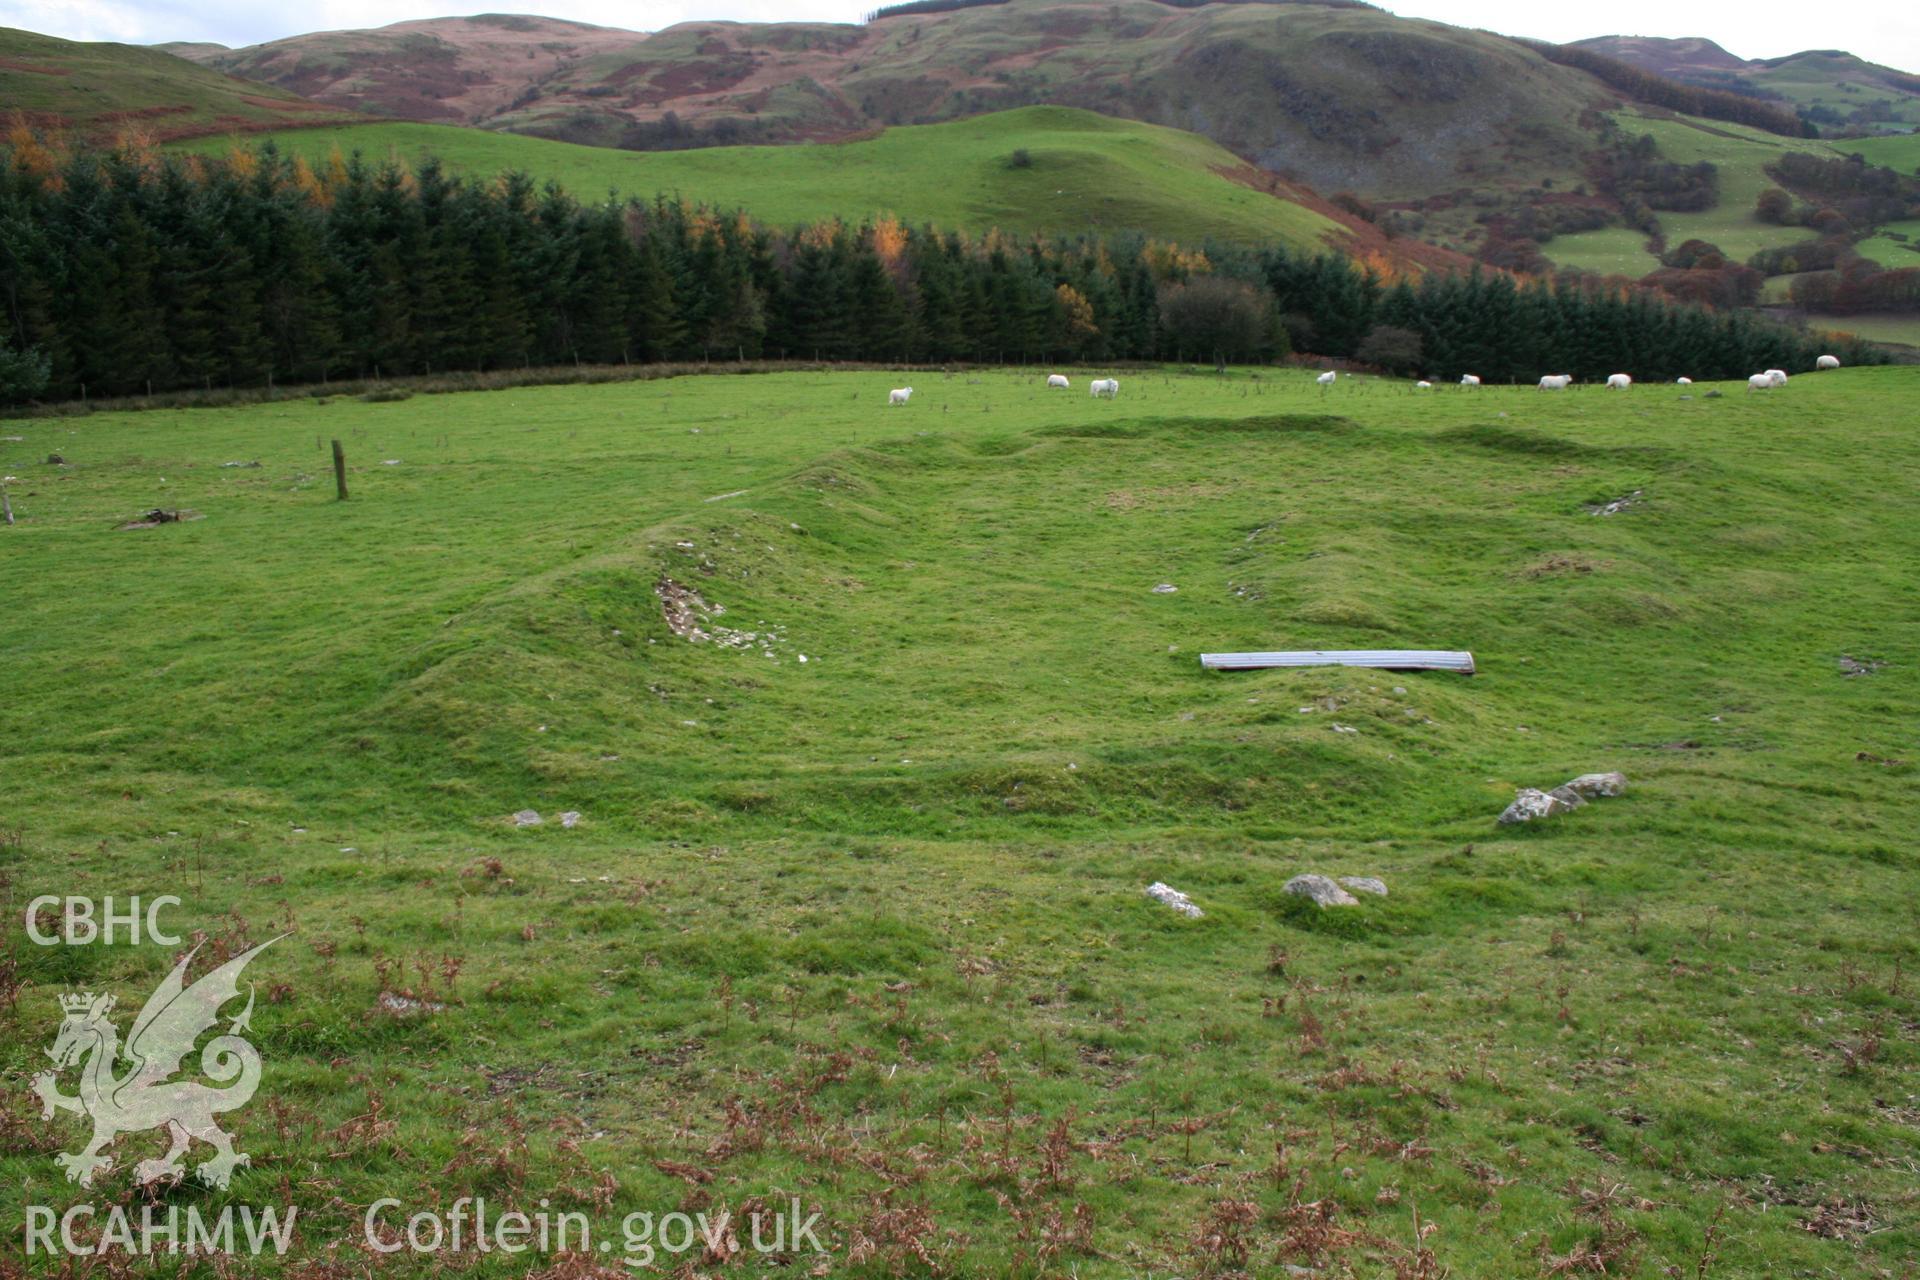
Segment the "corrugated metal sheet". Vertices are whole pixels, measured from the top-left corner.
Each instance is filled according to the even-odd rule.
[[[1463,651],[1414,650],[1350,650],[1346,651],[1295,651],[1240,653],[1204,653],[1199,657],[1203,668],[1215,670],[1244,670],[1298,667],[1338,666],[1401,670],[1438,670],[1470,675],[1475,673],[1473,654]]]

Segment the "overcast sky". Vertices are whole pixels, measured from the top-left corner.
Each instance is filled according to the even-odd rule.
[[[652,30],[693,18],[856,21],[879,0],[542,0],[308,0],[300,5],[263,3],[259,0],[0,0],[0,26],[20,27],[72,39],[156,43],[171,40],[210,41],[237,46],[318,30],[377,26],[404,19],[495,11],[528,12],[638,30]],[[1707,36],[1746,58],[1779,56],[1813,45],[1848,49],[1873,61],[1920,73],[1920,4],[1913,0],[1858,0],[1832,8],[1767,0],[1735,4],[1722,0],[1612,0],[1606,6],[1536,0],[1387,0],[1383,6],[1397,13],[1563,42],[1600,34]]]

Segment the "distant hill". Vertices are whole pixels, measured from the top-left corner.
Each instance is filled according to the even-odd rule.
[[[1908,132],[1920,126],[1920,76],[1874,63],[1840,50],[1810,50],[1777,58],[1749,60],[1733,55],[1710,39],[1604,36],[1575,42],[1574,47],[1588,49],[1684,83],[1743,92],[1791,106],[1806,119],[1827,131]]]
[[[844,141],[890,126],[936,123],[1033,105],[1073,107],[1197,133],[1279,179],[1332,197],[1389,234],[1511,264],[1528,258],[1488,249],[1494,220],[1567,222],[1561,203],[1592,207],[1619,236],[1647,218],[1597,177],[1624,141],[1609,122],[1675,112],[1772,131],[1784,150],[1802,135],[1801,101],[1739,78],[1806,71],[1749,64],[1712,41],[1601,41],[1555,47],[1393,14],[1349,0],[1271,0],[1202,4],[1139,0],[1016,0],[968,4],[946,1],[885,9],[865,24],[690,22],[647,33],[507,14],[414,21],[370,31],[316,33],[240,50],[190,51],[209,65],[329,103],[385,115],[639,151],[684,151],[724,145]],[[1764,143],[1740,153],[1764,164]],[[1758,169],[1733,183],[1742,190],[1760,179]]]
[[[1011,0],[998,4],[880,18],[867,24],[693,22],[645,35],[521,17],[439,19],[359,32],[320,33],[201,57],[207,64],[343,107],[605,145],[660,150],[713,143],[833,140],[887,125],[927,123],[1036,104],[1073,106],[1201,133],[1256,164],[1325,191],[1401,199],[1457,190],[1578,182],[1591,135],[1589,112],[1618,103],[1617,91],[1505,38],[1348,4],[1254,3],[1177,7],[1151,0]]]
[[[1690,83],[1698,83],[1695,78],[1721,72],[1744,71],[1752,64],[1729,52],[1713,40],[1702,38],[1679,38],[1603,36],[1572,42],[1575,47],[1586,48],[1652,72]]]
[[[839,144],[639,153],[432,124],[396,123],[288,132],[263,139],[317,162],[357,150],[375,162],[392,157],[412,165],[431,155],[458,171],[486,176],[510,169],[559,182],[580,199],[595,200],[609,192],[649,199],[658,193],[725,208],[742,207],[761,221],[783,228],[835,218],[856,222],[880,214],[967,232],[1135,231],[1192,245],[1210,239],[1246,244],[1278,243],[1307,253],[1336,249],[1392,262],[1462,266],[1466,264],[1416,240],[1389,242],[1376,228],[1306,192],[1255,171],[1218,145],[1188,133],[1063,108],[1025,108],[931,126],[904,126]],[[210,138],[174,144],[180,150],[217,153],[233,143]]]
[[[632,60],[647,37],[640,33],[545,17],[490,14],[401,22],[383,28],[308,34],[236,50],[217,46],[179,46],[181,55],[226,73],[274,85],[331,104],[393,118],[488,126],[542,97],[548,85],[571,82],[583,65]]]
[[[283,88],[240,80],[158,49],[114,43],[79,43],[14,29],[0,28],[0,106],[40,126],[107,134],[135,127],[161,138],[219,131],[239,131],[354,119],[354,115],[335,106],[313,102]]]

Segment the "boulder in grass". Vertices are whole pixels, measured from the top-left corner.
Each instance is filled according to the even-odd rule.
[[[1284,892],[1309,898],[1321,907],[1358,905],[1358,900],[1338,883],[1326,876],[1315,874],[1301,874],[1287,881],[1283,887]]]
[[[1569,809],[1576,809],[1585,805],[1587,801],[1585,796],[1573,788],[1571,784],[1564,784],[1551,790],[1548,794],[1563,804]]]
[[[1190,918],[1201,918],[1205,913],[1183,893],[1162,882],[1155,882],[1146,889],[1146,895]]]
[[[512,822],[517,827],[537,826],[542,825],[542,816],[536,811],[530,809],[519,811],[512,815]]]
[[[1545,818],[1569,811],[1571,807],[1563,800],[1549,793],[1533,788],[1519,788],[1516,793],[1515,800],[1499,815],[1498,822],[1503,825],[1523,823]]]
[[[1584,774],[1565,783],[1563,789],[1571,791],[1587,799],[1619,796],[1626,789],[1627,781],[1623,774],[1616,771]]]
[[[1356,893],[1366,893],[1383,897],[1388,896],[1388,889],[1383,881],[1375,877],[1364,877],[1348,876],[1339,878],[1339,884]]]

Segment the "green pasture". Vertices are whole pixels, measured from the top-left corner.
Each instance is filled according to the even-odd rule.
[[[283,934],[249,969],[261,1092],[226,1121],[251,1160],[228,1188],[156,1188],[161,1206],[295,1205],[299,1263],[247,1263],[244,1275],[621,1275],[623,1217],[806,1205],[830,1255],[659,1258],[660,1273],[870,1276],[1530,1275],[1897,1275],[1920,1250],[1915,817],[1920,817],[1920,451],[1911,367],[1796,373],[1788,387],[1434,388],[1360,378],[1320,391],[1310,370],[1120,371],[1117,400],[1043,387],[1044,370],[782,373],[0,421],[0,472],[16,522],[0,529],[0,868],[13,921],[0,960],[0,1215],[149,1202],[128,1176],[163,1140],[130,1133],[93,1189],[68,1184],[53,1157],[85,1141],[80,1117],[43,1122],[31,1090],[72,989],[115,993],[121,1033],[172,962],[163,946],[31,946],[21,912],[36,895],[180,897],[166,922],[219,957]],[[581,1257],[371,1255],[361,1225],[382,1197],[389,1223],[462,1197],[586,1214],[614,1250]],[[1201,652],[1277,648],[1467,648],[1477,676],[1329,669],[1208,674]],[[1494,824],[1516,788],[1621,770],[1630,789],[1534,827]],[[1383,877],[1391,894],[1323,912],[1281,890],[1299,872]],[[1144,896],[1160,880],[1205,911],[1189,920]],[[344,447],[351,499],[335,500],[331,441]],[[189,518],[129,529],[156,508]]]

